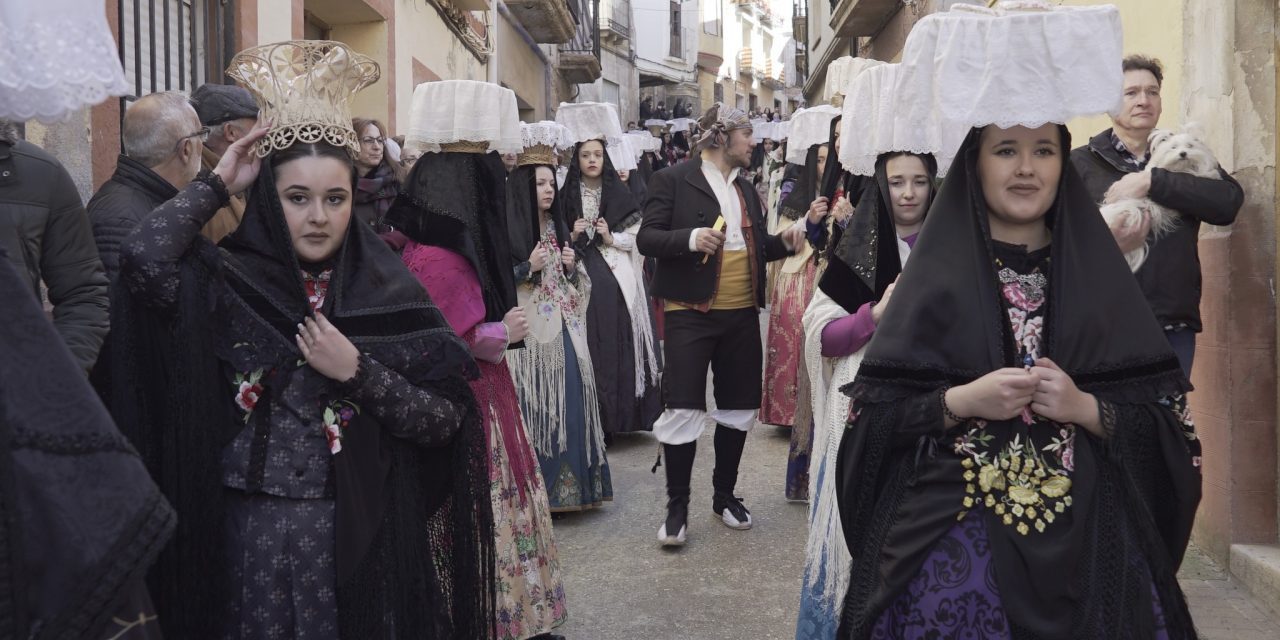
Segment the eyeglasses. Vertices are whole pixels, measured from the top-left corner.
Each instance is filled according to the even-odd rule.
[[[194,137],[198,137],[202,143],[207,141],[211,132],[211,128],[207,126],[203,126],[194,133],[185,135],[179,138],[174,147],[175,154],[180,149],[183,142],[188,139]]]
[[[361,143],[365,145],[372,145],[376,144],[381,146],[385,146],[385,137],[364,137],[360,139]]]

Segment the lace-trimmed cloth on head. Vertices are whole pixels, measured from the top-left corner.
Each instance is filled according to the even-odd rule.
[[[115,41],[107,24],[103,4],[96,0],[45,0],[41,2],[0,2],[0,119],[21,122],[34,118],[47,123],[61,120],[77,109],[98,104],[110,97],[128,94],[131,89],[124,77]]]
[[[897,64],[883,64],[869,69],[852,80],[844,103],[838,156],[840,164],[852,174],[866,176],[874,175],[877,161],[881,154],[898,151],[932,155],[937,162],[939,175],[944,176],[968,130],[965,126],[943,120],[939,115],[924,121],[909,121],[902,117],[914,111],[896,91],[901,67]]]
[[[1033,129],[1047,123],[1066,123],[1075,117],[1117,112],[1121,104],[1123,83],[1121,22],[1115,6],[1051,7],[1042,2],[1004,2],[992,10],[964,5],[922,18],[912,29],[904,46],[896,90],[906,128],[928,127],[939,115],[964,127],[980,127],[993,124],[1004,129],[1022,125]]]
[[[414,91],[405,141],[405,150],[433,153],[442,151],[441,145],[460,142],[487,143],[487,150],[502,153],[518,153],[522,151],[521,126],[514,92],[496,84],[466,80],[447,80],[419,84]]]
[[[788,139],[786,161],[791,164],[804,165],[806,161],[806,156],[811,146],[817,144],[825,144],[829,142],[831,120],[840,115],[840,110],[830,105],[821,105],[798,111],[794,114],[789,122]]]

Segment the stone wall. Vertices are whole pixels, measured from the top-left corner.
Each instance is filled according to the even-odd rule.
[[[1184,76],[1181,96],[1184,121],[1199,123],[1204,139],[1245,190],[1246,202],[1233,227],[1205,229],[1200,243],[1203,284],[1202,312],[1205,326],[1197,347],[1191,404],[1204,448],[1204,497],[1195,528],[1195,541],[1218,561],[1225,561],[1233,543],[1275,543],[1277,539],[1276,324],[1274,284],[1276,273],[1276,178],[1275,171],[1276,81],[1274,70],[1276,4],[1245,0],[1186,0],[1183,10]]]

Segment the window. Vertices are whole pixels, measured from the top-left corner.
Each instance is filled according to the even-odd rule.
[[[670,3],[670,43],[669,56],[679,58],[683,57],[681,15],[681,4],[679,0],[672,0]]]
[[[204,0],[167,0],[144,2],[140,0],[120,0],[120,40],[123,51],[123,65],[126,79],[136,97],[167,90],[189,91],[206,82],[208,65],[207,34],[209,27]]]
[[[719,2],[704,2],[702,5],[702,14],[703,32],[709,35],[717,36],[721,36],[722,10],[722,4]]]
[[[606,80],[602,80],[602,94],[603,102],[613,104],[618,107],[620,112],[622,111],[620,101],[620,86],[614,82]]]
[[[717,81],[713,86],[713,95],[714,101],[718,103],[722,103],[724,99],[724,88],[722,84]]]

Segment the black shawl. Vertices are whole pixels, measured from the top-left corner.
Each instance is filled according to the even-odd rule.
[[[623,231],[640,220],[642,211],[631,190],[620,178],[607,152],[603,156],[602,189],[599,215],[605,219],[611,231]],[[583,217],[582,198],[581,193],[582,175],[578,158],[578,153],[583,143],[579,143],[575,148],[572,160],[569,165],[565,182],[558,194],[557,198],[562,204],[566,221],[572,222]]]
[[[13,269],[7,255],[0,248],[0,325],[5,326],[0,372],[0,638],[101,638],[130,586],[140,581],[172,535],[177,521],[173,510],[155,485],[134,448],[117,429],[34,296],[28,280]]]
[[[549,165],[528,165],[518,167],[512,172],[506,184],[507,226],[512,264],[518,265],[528,261],[534,247],[541,237],[541,222],[537,204],[536,181],[536,170],[540,167],[551,169],[554,178],[554,168]],[[562,243],[567,242],[569,235],[569,228],[565,221],[560,205],[560,199],[557,195],[549,213],[558,241]],[[540,273],[533,276],[539,277]]]
[[[834,208],[837,192],[842,191],[852,205],[858,206],[859,198],[869,181],[866,177],[854,175],[844,170],[836,158],[840,146],[839,135],[842,116],[837,116],[831,121],[828,146],[828,159],[820,180],[818,194],[828,199],[829,207]],[[829,236],[825,228],[814,246],[819,252],[823,252],[829,260],[836,246],[840,243],[844,230],[838,225],[832,225]]]
[[[897,243],[898,239],[891,206],[887,172],[887,162],[890,154],[883,154],[877,159],[874,180],[868,182],[846,231],[834,245],[825,271],[818,284],[820,289],[852,315],[864,304],[880,300],[887,288],[898,276],[902,269]],[[931,154],[915,155],[922,160],[930,177],[929,205],[933,200],[933,187],[937,169],[936,161]]]
[[[516,303],[514,278],[507,257],[511,251],[505,229],[505,199],[507,174],[498,154],[454,153],[429,153],[423,155],[414,166],[386,218],[390,225],[418,243],[445,248],[466,258],[476,272],[484,293],[486,309],[485,322],[499,322]]]
[[[391,436],[368,414],[357,415],[345,433],[342,452],[334,458],[338,581],[337,592],[340,638],[388,638],[410,629],[441,638],[484,638],[491,634],[493,593],[493,527],[489,500],[486,445],[475,403],[464,377],[476,374],[467,346],[456,336],[420,284],[371,229],[353,218],[341,248],[329,265],[333,271],[324,313],[360,351],[404,376],[411,384],[428,387],[466,410],[462,429],[448,445],[430,450]],[[131,425],[130,435],[165,494],[181,512],[177,541],[167,549],[149,580],[167,636],[201,638],[217,632],[210,620],[225,607],[224,513],[221,450],[245,426],[237,417],[222,370],[284,372],[306,366],[294,344],[295,326],[311,313],[268,158],[250,190],[243,222],[218,248],[197,236],[183,259],[176,307],[159,314],[118,282],[113,295],[109,385],[105,392],[118,423]],[[269,372],[254,415],[268,415],[276,377]],[[265,443],[271,425],[260,419],[255,437]]]
[[[1163,399],[1190,388],[1170,348],[1098,212],[1068,160],[1069,133],[1061,126],[1063,175],[1048,220],[1052,238],[1043,350],[1084,390],[1104,401],[1102,412],[1111,437],[1103,441],[1077,428],[1070,494],[1075,502],[1042,533],[1019,535],[989,508],[976,507],[969,517],[984,518],[1004,610],[1016,638],[1153,637],[1152,591],[1159,596],[1170,638],[1196,637],[1175,575],[1187,543],[1200,491],[1199,475],[1191,463],[1195,446]],[[852,579],[842,615],[840,638],[866,638],[878,617],[915,576],[933,546],[955,523],[965,495],[964,468],[953,439],[968,432],[968,423],[944,434],[939,388],[963,384],[997,368],[1020,365],[1000,295],[986,210],[976,169],[981,131],[972,131],[938,195],[854,383],[846,387],[859,412],[842,440],[837,461],[838,499],[847,542],[853,554]],[[995,440],[988,450],[997,452],[1016,436],[1046,438],[1054,429],[1017,420],[987,423],[986,432]]]
[[[812,203],[819,195],[821,173],[818,166],[818,159],[819,149],[823,144],[810,145],[806,155],[805,165],[801,166],[793,164],[788,164],[784,180],[792,179],[794,183],[790,192],[781,204],[779,215],[783,219],[794,221],[800,219],[806,215]],[[830,164],[831,158],[829,150],[828,160]]]

